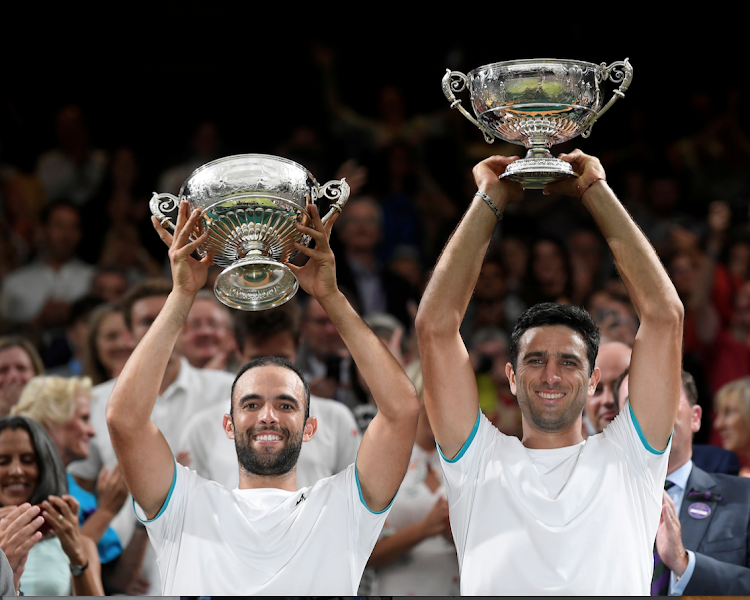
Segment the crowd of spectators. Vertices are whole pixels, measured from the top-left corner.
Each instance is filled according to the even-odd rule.
[[[89,130],[83,108],[69,104],[56,112],[55,148],[40,148],[33,170],[12,165],[13,148],[0,146],[0,417],[11,413],[34,376],[84,377],[70,404],[88,412],[89,397],[106,399],[111,388],[96,390],[117,376],[148,323],[132,322],[134,306],[120,302],[137,286],[169,275],[166,251],[151,227],[148,203],[150,191],[176,193],[193,169],[226,153],[218,125],[207,119],[192,130],[192,144],[179,164],[144,164],[140,149],[127,145],[97,146],[107,132]],[[739,454],[744,472],[750,472],[750,138],[738,117],[741,98],[737,91],[724,98],[697,93],[690,98],[691,126],[672,139],[648,138],[643,107],[619,105],[609,118],[623,121],[620,137],[596,140],[596,130],[586,150],[600,157],[613,188],[658,251],[685,305],[684,368],[693,375],[704,417],[695,442],[723,445]],[[416,310],[432,266],[473,195],[471,166],[491,153],[520,154],[523,148],[498,142],[492,147],[454,110],[409,115],[402,90],[391,85],[381,89],[376,116],[366,116],[341,103],[333,53],[317,48],[315,55],[326,111],[277,140],[276,153],[306,166],[321,182],[345,176],[353,189],[351,198],[333,231],[339,285],[368,323],[418,381],[418,353],[412,329]],[[510,205],[492,241],[461,330],[476,373],[482,410],[504,434],[521,434],[521,414],[507,384],[508,335],[521,311],[540,301],[575,303],[587,308],[608,340],[632,347],[639,322],[599,231],[575,200],[529,192],[522,203]],[[209,290],[196,301],[185,328],[173,382],[187,369],[235,372],[252,348],[268,346],[291,355],[304,372],[314,396],[337,400],[352,411],[360,430],[350,433],[358,440],[374,409],[335,326],[313,298],[294,298],[292,326],[275,330],[272,322],[261,339],[254,337],[254,326],[216,302]],[[129,505],[109,477],[116,469],[99,445],[91,458],[87,438],[75,454],[61,447],[63,467],[85,459],[98,467],[54,490],[57,497],[91,497],[80,503],[81,531],[100,543],[100,565],[90,570],[103,580],[106,593],[159,593],[153,580],[156,569],[136,565],[146,553],[144,533],[131,524],[120,528],[116,557],[101,551],[105,533],[119,527],[114,515]],[[386,523],[384,537],[417,525],[418,535],[393,550],[380,546],[368,570],[371,589],[376,590],[378,568],[388,593],[398,594],[407,552],[432,537],[420,552],[444,552],[451,539],[435,490],[442,488],[427,424],[420,421],[421,435],[415,447],[416,488],[428,504],[411,517]],[[37,429],[24,426],[18,436],[40,463],[52,448]],[[175,430],[167,438],[178,460],[190,465],[190,452],[179,444],[183,431]],[[43,415],[37,419],[50,436],[78,411],[72,408],[69,416],[54,423]],[[79,533],[68,533],[70,555],[83,562]],[[109,518],[96,528],[86,522],[98,508],[105,504]],[[455,565],[450,563],[444,594],[455,588]],[[106,436],[93,417],[92,446]],[[34,420],[31,398],[20,413]],[[552,151],[568,151],[582,140],[577,139]],[[2,547],[15,567],[12,546]],[[15,503],[32,502],[32,490]],[[249,144],[235,153],[257,151]],[[14,421],[6,426],[15,432],[21,425]]]

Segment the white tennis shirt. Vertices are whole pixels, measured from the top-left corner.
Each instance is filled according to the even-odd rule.
[[[377,514],[369,510],[361,497],[354,464],[338,474],[295,492],[276,489],[231,490],[199,476],[196,472],[176,464],[174,481],[163,508],[153,520],[147,522],[141,508],[136,505],[136,514],[146,525],[150,540],[156,552],[162,583],[162,594],[175,596],[266,595],[295,596],[355,596],[367,561],[377,540],[390,507]]]
[[[649,446],[629,405],[602,432],[575,446],[551,450],[528,450],[517,438],[501,434],[481,413],[467,442],[452,461],[441,456],[453,535],[461,568],[461,595],[649,595],[653,566],[653,546],[659,522],[671,440],[665,452],[658,452]]]

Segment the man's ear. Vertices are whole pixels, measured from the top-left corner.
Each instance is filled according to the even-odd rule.
[[[317,430],[317,418],[312,416],[307,419],[304,427],[303,434],[303,442],[310,441]]]
[[[595,367],[592,373],[589,381],[588,390],[588,397],[592,397],[596,391],[599,382],[601,377],[601,372],[599,367]]]
[[[702,415],[702,407],[696,404],[695,406],[691,407],[691,432],[696,433],[700,430]]]
[[[505,371],[509,384],[511,393],[515,396],[516,394],[516,378],[514,370],[512,364],[508,362],[505,367]]]
[[[229,414],[225,414],[223,418],[223,425],[227,438],[231,439],[235,439],[234,425],[232,419]]]

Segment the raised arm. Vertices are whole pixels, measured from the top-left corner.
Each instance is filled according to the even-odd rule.
[[[419,401],[414,387],[400,365],[387,348],[357,314],[337,287],[335,273],[335,259],[328,242],[334,219],[323,225],[316,208],[310,206],[316,230],[299,226],[300,231],[311,236],[316,242],[315,250],[298,244],[297,248],[310,259],[303,268],[291,266],[298,278],[301,286],[321,304],[336,327],[372,394],[378,409],[378,413],[364,434],[356,459],[358,477],[363,498],[370,510],[377,512],[386,508],[395,496],[406,472],[414,443],[419,411]]]
[[[156,517],[166,499],[174,477],[174,460],[169,446],[160,431],[150,418],[170,356],[197,292],[205,283],[211,260],[210,255],[199,262],[189,256],[205,239],[207,233],[189,243],[189,234],[194,228],[200,215],[196,210],[190,216],[187,203],[182,202],[173,238],[153,217],[152,221],[162,240],[170,246],[169,255],[172,267],[173,289],[158,316],[127,362],[118,379],[106,409],[107,425],[123,477],[131,493],[149,519]]]
[[[654,450],[663,451],[666,447],[674,425],[679,402],[684,308],[670,279],[651,244],[624,208],[606,182],[605,173],[598,159],[576,150],[560,158],[570,163],[580,176],[548,186],[546,192],[556,192],[579,198],[592,215],[611,249],[616,265],[640,320],[631,358],[629,385],[630,404],[647,442]]]
[[[442,252],[420,303],[416,321],[416,329],[425,387],[425,404],[436,439],[445,457],[452,458],[457,454],[469,436],[478,416],[479,404],[475,375],[465,346],[458,332],[479,275],[485,254],[497,222],[497,217],[486,202],[475,196],[470,206]],[[473,172],[478,190],[488,195],[501,213],[507,204],[521,198],[521,189],[517,184],[497,179],[516,157],[493,156],[475,166]]]

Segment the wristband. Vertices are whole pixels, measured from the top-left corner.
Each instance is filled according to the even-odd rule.
[[[583,196],[586,192],[592,186],[597,182],[601,180],[606,182],[606,179],[603,177],[599,177],[592,182],[581,192],[579,196],[579,201]],[[580,186],[578,186],[578,189],[580,189]]]
[[[502,219],[502,213],[490,197],[485,193],[481,191],[476,191],[475,196],[481,197],[494,213],[498,220],[498,221]]]

